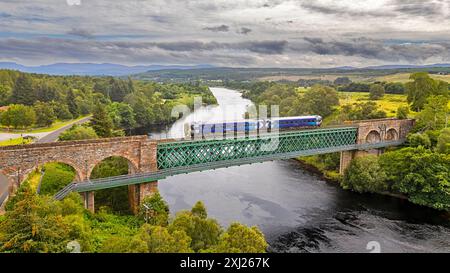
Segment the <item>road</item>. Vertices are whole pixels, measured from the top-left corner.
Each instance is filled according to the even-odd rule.
[[[69,129],[74,125],[77,124],[81,124],[86,122],[90,120],[91,116],[84,118],[77,121],[73,123],[67,125],[59,129],[49,133],[46,135],[38,139],[37,143],[44,143],[53,142],[57,141],[60,134],[65,131]]]
[[[44,143],[55,142],[58,138],[61,133],[69,129],[76,124],[81,124],[89,121],[91,117],[87,117],[74,122],[69,124],[54,131],[50,132],[43,133],[29,134],[24,133],[23,135],[29,135],[38,138],[37,143]],[[8,183],[6,177],[0,175],[0,207],[5,197],[8,190]],[[5,140],[13,138],[17,138],[21,136],[20,134],[8,134],[0,134],[0,140]]]

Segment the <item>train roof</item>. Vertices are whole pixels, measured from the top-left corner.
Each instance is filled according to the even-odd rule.
[[[257,122],[261,120],[259,119],[250,119],[244,120],[246,119],[242,119],[240,120],[231,120],[225,121],[219,122],[221,121],[205,122],[206,123],[198,122],[192,122],[192,124],[197,124],[210,125],[226,123],[232,123],[251,122]],[[288,117],[274,118],[271,120],[283,120],[302,119],[308,119],[323,118],[319,115],[312,115],[308,116],[296,116]]]

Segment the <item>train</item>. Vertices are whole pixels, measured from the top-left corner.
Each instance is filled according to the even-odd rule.
[[[301,116],[287,117],[252,120],[230,121],[219,123],[202,123],[196,122],[186,123],[184,126],[184,130],[185,138],[192,138],[195,136],[205,137],[209,135],[214,135],[221,134],[225,135],[230,134],[237,134],[235,135],[253,133],[263,131],[269,132],[273,130],[290,130],[321,127],[322,121],[322,117],[318,115],[312,115],[310,116]]]

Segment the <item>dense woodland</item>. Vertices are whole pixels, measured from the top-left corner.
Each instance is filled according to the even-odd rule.
[[[103,107],[113,122],[115,130],[149,126],[156,124],[169,123],[173,121],[170,112],[173,106],[177,104],[185,104],[192,108],[194,96],[201,96],[204,104],[216,104],[215,99],[208,87],[195,84],[161,84],[150,82],[134,81],[130,79],[121,79],[110,77],[53,76],[23,73],[9,70],[0,70],[0,106],[9,106],[8,110],[1,113],[0,118],[0,123],[3,127],[14,128],[47,127],[57,120],[68,120],[91,114]]]

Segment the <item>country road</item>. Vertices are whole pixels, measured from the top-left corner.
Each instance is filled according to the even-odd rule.
[[[25,133],[22,135],[31,135],[36,137],[39,139],[35,142],[37,143],[46,143],[53,142],[57,141],[58,138],[61,133],[69,129],[74,125],[77,124],[81,124],[87,122],[91,119],[90,115],[89,117],[84,118],[69,124],[61,128],[51,132],[47,133],[29,134],[25,134]],[[8,184],[6,177],[0,175],[0,207],[7,195],[9,185]],[[20,134],[8,134],[8,137],[5,139],[11,138],[20,137]]]

